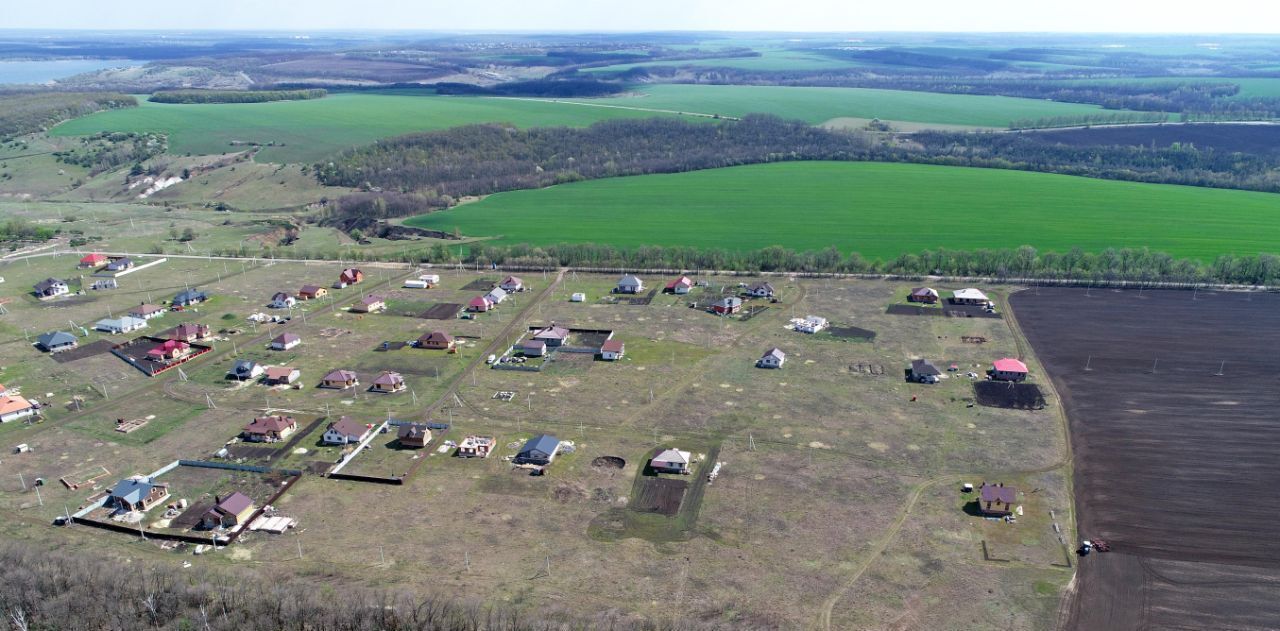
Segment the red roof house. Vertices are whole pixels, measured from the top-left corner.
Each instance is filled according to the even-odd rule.
[[[979,510],[983,515],[994,516],[1003,516],[1012,514],[1017,500],[1017,492],[1014,487],[1006,486],[1002,483],[994,484],[984,482],[979,490]]]
[[[486,297],[480,296],[475,298],[474,298],[468,303],[467,310],[474,312],[487,312],[492,306],[492,302]]]
[[[1028,369],[1025,363],[1017,359],[1011,358],[1002,358],[994,362],[991,374],[992,379],[1005,381],[1018,382],[1025,380],[1028,375]]]
[[[177,340],[166,340],[147,352],[148,359],[154,361],[164,361],[178,359],[185,356],[191,352],[191,348],[189,344],[183,341]]]
[[[78,266],[88,268],[97,267],[104,264],[108,261],[108,257],[106,255],[99,253],[91,253],[81,258]]]
[[[693,286],[693,282],[688,276],[682,276],[668,283],[665,288],[666,291],[675,294],[687,294]]]
[[[337,286],[341,288],[361,282],[363,280],[364,276],[360,269],[352,268],[347,268],[342,271],[337,282]]]

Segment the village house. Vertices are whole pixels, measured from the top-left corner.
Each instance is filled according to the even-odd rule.
[[[546,341],[529,339],[524,341],[520,347],[522,354],[527,357],[541,357],[547,354],[547,345]]]
[[[292,367],[278,366],[274,366],[266,368],[264,377],[266,385],[288,385],[297,382],[300,378],[300,370]]]
[[[682,276],[668,283],[665,288],[666,292],[678,295],[688,294],[691,290],[693,286],[693,282],[688,276]]]
[[[524,290],[524,285],[521,278],[514,276],[509,276],[505,279],[497,286],[508,293],[518,292]]]
[[[344,389],[359,385],[357,373],[350,371],[341,369],[337,369],[324,376],[320,384],[321,388]]]
[[[0,423],[5,423],[36,415],[38,409],[22,396],[4,394],[6,395],[0,395]]]
[[[469,301],[466,309],[471,312],[486,312],[492,308],[493,302],[486,296],[478,296]]]
[[[430,441],[432,436],[430,430],[425,424],[419,423],[405,423],[400,426],[397,435],[397,441],[402,447],[409,448],[425,448]]]
[[[562,326],[558,326],[554,324],[535,330],[531,336],[531,339],[544,342],[548,348],[553,348],[563,346],[568,340],[570,336],[570,330]]]
[[[623,276],[617,283],[615,290],[617,293],[628,294],[638,294],[643,292],[644,288],[643,280],[634,275],[629,274]]]
[[[822,317],[809,315],[795,324],[795,330],[803,333],[814,334],[826,329],[829,325],[828,319]]]
[[[740,298],[732,296],[723,298],[712,305],[712,311],[717,314],[722,315],[727,315],[737,313],[742,309],[743,302]]]
[[[311,284],[305,285],[299,290],[298,297],[299,300],[308,301],[322,298],[328,295],[328,291],[326,288]]]
[[[748,287],[747,292],[750,296],[760,298],[771,298],[775,296],[775,291],[772,285],[767,282],[759,282]]]
[[[264,367],[260,364],[251,360],[243,359],[236,360],[226,374],[227,378],[243,381],[248,380],[255,379],[262,375],[264,371]]]
[[[106,271],[115,272],[126,271],[133,268],[135,264],[130,258],[119,258],[108,263],[106,267]]]
[[[560,440],[550,435],[542,434],[532,438],[524,444],[513,460],[515,464],[549,465],[559,451]]]
[[[427,289],[431,287],[431,284],[424,280],[418,279],[407,279],[403,281],[402,288],[419,289]]]
[[[168,329],[158,335],[161,339],[178,340],[190,343],[194,342],[207,338],[212,334],[209,325],[191,322],[187,322]]]
[[[351,307],[351,311],[357,313],[374,313],[384,311],[387,307],[384,300],[377,296],[369,295],[360,299]]]
[[[940,379],[941,372],[937,366],[928,360],[922,359],[916,359],[911,361],[910,374],[910,380],[921,383],[937,383]]]
[[[76,348],[78,344],[77,338],[73,335],[69,333],[61,331],[51,331],[43,334],[37,337],[36,346],[46,352],[53,353]]]
[[[286,292],[281,292],[274,293],[268,305],[269,308],[280,309],[286,309],[293,308],[296,304],[297,300]]]
[[[346,268],[340,274],[338,280],[334,286],[340,289],[356,284],[363,281],[364,275],[359,269],[353,268]]]
[[[271,415],[256,418],[243,429],[242,436],[248,442],[276,442],[282,440],[296,431],[297,423],[293,416]]]
[[[189,343],[178,340],[166,340],[158,344],[153,348],[147,351],[146,355],[149,360],[156,362],[169,362],[178,360],[188,356],[192,353],[192,349]]]
[[[417,348],[432,350],[451,350],[455,347],[456,341],[452,335],[442,331],[432,331],[432,332],[424,334],[417,339],[416,344]]]
[[[582,292],[573,292],[570,298],[570,302],[584,302],[586,299],[586,294]]]
[[[491,436],[481,436],[469,435],[459,444],[455,454],[457,457],[468,458],[476,457],[483,458],[487,458],[492,451],[496,443],[496,438]]]
[[[84,268],[95,268],[107,262],[109,259],[105,254],[97,253],[92,253],[86,255],[79,260],[79,267]]]
[[[114,278],[105,278],[96,280],[90,285],[90,289],[95,290],[103,290],[118,289],[118,281]]]
[[[767,352],[757,361],[756,365],[761,368],[776,369],[781,368],[785,362],[786,356],[784,352],[777,348],[772,348]]]
[[[169,489],[168,484],[155,482],[152,478],[144,476],[135,476],[120,481],[110,492],[105,505],[118,511],[146,511],[155,505],[164,501],[169,497]]]
[[[990,373],[992,379],[996,380],[1014,382],[1020,382],[1026,380],[1028,373],[1028,369],[1025,363],[1017,359],[1011,358],[1002,358],[994,362],[992,371]]]
[[[201,517],[201,526],[205,529],[227,528],[239,525],[246,524],[256,509],[251,499],[245,494],[236,491],[216,499],[216,504]]]
[[[690,474],[691,452],[687,451],[683,451],[673,448],[669,448],[660,452],[649,461],[650,468],[659,473]]]
[[[47,299],[69,294],[70,292],[68,283],[62,280],[54,278],[48,278],[32,285],[37,298],[43,299]]]
[[[908,301],[913,302],[927,304],[936,304],[939,299],[939,294],[935,289],[927,287],[918,287],[912,289],[908,296]]]
[[[165,312],[165,308],[158,305],[144,303],[130,309],[127,313],[131,316],[142,319],[147,320],[163,316]]]
[[[440,284],[440,276],[437,274],[424,274],[419,275],[418,279],[429,284],[427,285],[434,286]]]
[[[985,293],[975,288],[965,288],[953,292],[951,303],[965,305],[974,305],[985,306],[990,304],[990,300]]]
[[[399,372],[383,371],[373,381],[370,388],[370,392],[387,393],[394,393],[404,391],[407,387],[403,377]]]
[[[323,435],[322,440],[325,444],[338,445],[357,444],[367,436],[372,429],[365,424],[360,423],[348,416],[342,416],[339,420],[329,425]]]
[[[624,356],[625,350],[625,345],[622,341],[615,339],[608,339],[602,345],[600,351],[600,356],[602,360],[609,361],[615,361],[620,359]]]
[[[199,290],[187,289],[175,296],[171,302],[174,306],[185,307],[190,306],[204,302],[208,299],[208,295],[204,292]]]
[[[978,508],[982,515],[1000,517],[1009,515],[1014,512],[1014,505],[1017,500],[1017,492],[1014,487],[1006,486],[1002,483],[994,484],[983,482],[979,490]]]
[[[495,287],[488,292],[485,297],[487,299],[493,304],[500,304],[506,300],[508,293],[500,287]]]
[[[147,322],[145,320],[131,316],[124,316],[120,318],[106,318],[98,321],[95,325],[95,330],[113,334],[120,334],[127,333],[141,329],[147,326]]]
[[[270,346],[271,350],[286,351],[296,347],[302,342],[301,337],[293,333],[285,332],[273,339]]]

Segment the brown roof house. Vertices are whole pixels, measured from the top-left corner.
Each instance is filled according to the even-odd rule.
[[[301,337],[293,333],[285,332],[273,339],[269,348],[280,351],[289,350],[297,346],[302,342]]]
[[[265,382],[269,385],[286,385],[296,383],[300,378],[300,370],[292,367],[278,366],[267,367],[265,373]]]
[[[927,304],[934,304],[938,302],[939,298],[939,294],[935,289],[928,287],[918,287],[912,289],[908,297],[908,301]]]
[[[203,515],[201,525],[207,529],[223,528],[230,527],[246,523],[256,509],[251,499],[245,494],[236,491],[217,499],[216,505]]]
[[[430,430],[425,424],[417,423],[407,423],[400,426],[397,436],[398,442],[402,447],[413,448],[425,448],[430,441],[432,436]]]
[[[319,387],[337,389],[345,389],[359,385],[358,377],[355,372],[346,370],[339,369],[331,372],[324,376]]]
[[[558,347],[564,345],[567,341],[570,335],[570,329],[552,324],[551,325],[534,331],[531,337],[533,340],[542,341],[549,347]]]
[[[520,349],[523,355],[527,357],[541,357],[547,354],[547,343],[541,340],[528,339],[522,342]]]
[[[212,334],[209,325],[187,322],[166,330],[158,336],[164,339],[180,341],[191,343],[208,337]]]
[[[337,445],[343,445],[359,443],[371,430],[366,424],[360,423],[348,416],[342,416],[338,421],[331,424],[326,430],[322,438],[324,444]]]
[[[144,303],[130,309],[127,314],[134,317],[148,320],[165,315],[166,310],[164,307],[157,305]]]
[[[625,352],[625,345],[622,341],[615,339],[609,339],[602,344],[600,352],[601,359],[608,361],[615,361],[622,358]]]
[[[515,276],[509,276],[497,285],[506,292],[510,293],[522,291],[524,287],[522,279]]]
[[[298,293],[298,300],[313,300],[322,298],[328,295],[328,291],[326,288],[315,285],[308,284],[303,286]]]
[[[385,310],[387,307],[385,302],[382,298],[373,295],[369,295],[360,299],[351,307],[351,311],[357,313],[373,313]]]
[[[347,268],[342,271],[337,282],[335,283],[335,287],[342,288],[359,283],[363,280],[364,276],[360,269],[353,268]]]
[[[1006,486],[1002,483],[994,484],[984,482],[979,490],[978,507],[982,515],[989,516],[1006,516],[1012,514],[1017,500],[1017,492],[1014,487]]]
[[[256,418],[243,429],[242,435],[247,442],[276,442],[283,439],[297,430],[297,420],[290,416],[271,415]]]
[[[373,381],[370,390],[371,392],[386,393],[391,393],[400,392],[406,389],[406,385],[403,377],[400,373],[389,371],[384,371]]]
[[[453,336],[443,331],[434,331],[422,335],[416,342],[417,348],[436,350],[452,350],[455,346],[456,342]]]

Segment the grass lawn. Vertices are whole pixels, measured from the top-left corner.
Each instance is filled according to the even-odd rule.
[[[842,251],[884,258],[931,248],[1004,248],[1028,244],[1043,250],[1067,251],[1073,247],[1096,251],[1111,247],[1141,247],[1206,260],[1223,253],[1252,254],[1274,250],[1280,236],[1280,196],[1264,193],[1111,181],[1039,173],[908,164],[811,162],[758,165],[675,174],[616,178],[490,196],[480,202],[408,220],[409,225],[497,237],[503,242],[527,242],[541,245],[564,242],[608,243],[619,246],[676,245],[743,250],[777,245],[810,251],[834,245]]]
[[[308,162],[319,160],[347,148],[370,143],[380,138],[483,122],[507,122],[522,126],[576,126],[619,117],[646,117],[654,114],[606,108],[584,108],[544,101],[479,98],[361,94],[335,94],[322,99],[252,104],[202,104],[186,105],[158,104],[142,100],[139,107],[98,113],[59,125],[51,133],[57,136],[85,135],[104,131],[167,132],[172,154],[219,154],[244,150],[245,146],[232,146],[232,141],[282,144],[264,149],[258,156],[259,161]]]
[[[852,88],[712,85],[652,85],[639,89],[634,96],[577,100],[573,102],[737,116],[753,113],[767,113],[817,124],[836,118],[877,118],[897,121],[1006,128],[1015,119],[1098,114],[1104,112],[1099,106],[1013,97],[945,94],[891,90]]]

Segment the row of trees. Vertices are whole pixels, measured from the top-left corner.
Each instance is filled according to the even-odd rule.
[[[328,95],[325,89],[295,89],[293,90],[166,90],[153,93],[148,100],[152,102],[171,104],[233,103],[258,103],[278,101],[319,99]]]
[[[0,613],[5,627],[21,631],[68,629],[141,629],[271,631],[290,629],[313,631],[479,631],[573,631],[596,629],[671,631],[718,628],[714,624],[642,623],[615,612],[603,612],[588,621],[560,611],[531,612],[514,605],[485,605],[420,591],[370,589],[349,585],[318,584],[268,569],[253,573],[209,570],[201,567],[182,569],[173,563],[154,565],[103,558],[80,550],[75,552],[52,551],[12,542],[0,545]]]
[[[0,141],[21,135],[42,131],[65,120],[103,110],[138,106],[136,99],[130,95],[109,93],[39,92],[0,92]]]

